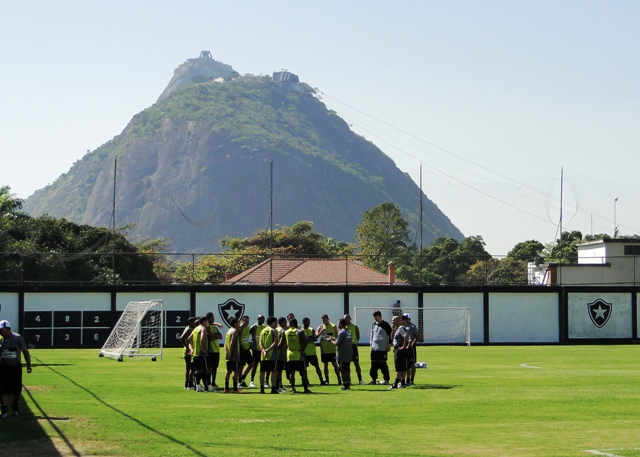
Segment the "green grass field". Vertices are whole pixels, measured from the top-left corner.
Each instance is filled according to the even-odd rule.
[[[564,346],[476,347],[420,347],[418,360],[429,362],[429,369],[418,369],[415,387],[389,392],[385,386],[354,386],[352,391],[342,392],[338,386],[313,386],[314,395],[260,395],[256,389],[246,389],[244,395],[183,391],[183,364],[179,350],[166,350],[162,361],[124,359],[122,363],[98,357],[96,350],[32,350],[34,372],[25,376],[23,415],[0,422],[0,437],[5,455],[191,456],[238,455],[284,455],[327,456],[335,455],[392,456],[420,455],[491,456],[640,456],[640,348],[635,346]],[[361,348],[363,371],[367,382],[369,365],[366,348]],[[218,371],[218,384],[222,385],[224,372]],[[310,372],[311,383],[317,382],[316,374]]]

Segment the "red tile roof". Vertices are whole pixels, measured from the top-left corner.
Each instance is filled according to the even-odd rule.
[[[272,277],[272,284],[283,285],[296,285],[303,284],[307,285],[352,284],[362,284],[389,285],[389,279],[387,275],[371,269],[355,261],[340,259],[269,259],[231,278],[223,283],[227,285],[235,284],[268,285]],[[405,284],[401,281],[395,280],[395,284]]]

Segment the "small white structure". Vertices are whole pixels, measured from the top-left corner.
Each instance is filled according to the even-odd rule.
[[[536,265],[529,262],[529,284],[534,285],[582,285],[605,286],[634,286],[640,284],[640,239],[630,238],[618,238],[614,239],[589,241],[577,245],[578,257],[578,264],[546,264]]]

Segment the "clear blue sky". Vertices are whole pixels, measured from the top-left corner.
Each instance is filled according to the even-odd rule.
[[[560,172],[564,166],[563,229],[592,233],[613,232],[614,214],[621,234],[640,233],[638,170],[640,166],[640,1],[429,1],[222,1],[8,1],[0,2],[0,93],[0,185],[8,185],[21,199],[52,182],[82,156],[120,133],[132,116],[155,102],[179,64],[205,50],[242,73],[269,74],[284,67],[324,93],[324,102],[351,123],[354,130],[374,142],[417,182],[422,162],[424,191],[465,235],[482,235],[492,255],[506,254],[517,242],[535,239],[547,244],[556,238],[560,213]]]

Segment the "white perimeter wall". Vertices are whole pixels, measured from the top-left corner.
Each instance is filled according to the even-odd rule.
[[[16,330],[23,326],[27,335],[35,329],[48,329],[48,333],[43,333],[45,340],[51,340],[56,348],[65,335],[56,333],[57,327],[67,327],[74,330],[72,343],[82,337],[82,344],[86,344],[90,329],[110,325],[102,317],[111,310],[111,294],[107,292],[70,293],[28,292],[24,294],[24,316],[19,316],[19,293],[3,291],[0,295],[0,319],[8,319]],[[558,292],[516,293],[489,293],[489,343],[555,343],[559,342],[560,326],[558,307]],[[640,335],[640,321],[632,322],[632,299],[640,300],[640,293],[635,298],[631,292],[568,292],[567,312],[568,338],[573,340],[588,339],[629,339],[633,337],[634,326]],[[293,311],[300,322],[305,315],[310,318],[315,328],[321,323],[320,316],[326,312],[334,323],[344,314],[344,296],[343,292],[329,293],[276,292],[274,296],[275,315],[279,317]],[[269,296],[267,292],[202,292],[196,293],[196,315],[203,315],[210,311],[214,313],[218,322],[222,322],[218,306],[232,299],[245,306],[244,314],[248,314],[253,324],[258,314],[268,315]],[[469,307],[471,312],[471,344],[484,342],[483,292],[459,292],[453,293],[437,292],[423,294],[423,307]],[[123,311],[129,301],[162,299],[172,335],[179,332],[185,318],[190,314],[190,292],[123,292],[116,295],[116,310]],[[418,293],[390,293],[352,292],[349,296],[349,311],[353,316],[355,307],[390,307],[399,299],[404,307],[418,307]],[[589,317],[588,304],[600,299],[611,304],[611,315],[606,324],[599,329]],[[66,311],[79,316],[82,310],[84,322],[65,326],[50,320]],[[42,326],[28,320],[40,312],[49,312],[49,323]],[[100,325],[86,321],[87,313],[99,313]],[[100,339],[104,336],[100,329]]]
[[[484,342],[484,320],[483,297],[483,293],[425,293],[423,296],[423,308],[434,307],[465,307],[470,308],[471,340],[471,344]]]
[[[111,293],[80,293],[76,294],[70,293],[25,293],[25,312],[48,311],[110,311],[111,307]]]
[[[493,343],[510,343],[514,342],[529,343],[548,343],[559,342],[559,323],[558,294],[490,293],[489,298],[489,320],[490,324],[489,333],[489,340]]]
[[[570,293],[568,299],[569,338],[581,339],[590,338],[631,338],[633,325],[631,318],[632,295],[628,293]],[[589,315],[588,304],[600,299],[611,305],[611,314],[608,321],[603,327],[599,328],[594,324]]]
[[[329,317],[330,321],[336,324],[338,320],[344,316],[344,293],[274,293],[274,311],[276,317],[285,317],[288,313],[293,312],[300,326],[302,323],[302,317],[309,317],[311,321],[311,327],[317,328],[322,322],[320,316],[326,313]]]
[[[163,310],[190,311],[190,294],[188,293],[166,292],[156,293],[131,293],[123,292],[116,295],[116,311],[124,311],[127,305],[131,301],[147,301],[157,299],[161,299],[163,302]]]
[[[11,324],[13,326],[12,331],[18,332],[20,322],[18,314],[19,302],[19,293],[0,293],[0,320],[8,320]]]
[[[219,310],[219,306],[232,299],[245,307],[243,313],[250,316],[250,324],[255,323],[258,314],[268,316],[268,293],[259,292],[257,293],[246,292],[234,293],[196,293],[196,316],[204,316],[209,312],[213,312],[216,321],[223,324],[223,328],[221,332],[224,336],[229,327],[224,323]]]

